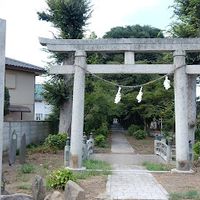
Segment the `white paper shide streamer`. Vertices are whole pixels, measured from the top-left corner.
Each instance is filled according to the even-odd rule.
[[[138,101],[139,104],[142,100],[143,91],[142,93],[142,91],[143,87],[141,87],[139,92],[136,98]]]
[[[118,104],[120,102],[121,98],[121,86],[120,88],[119,86],[118,91],[115,98],[115,103]]]
[[[165,89],[167,90],[171,87],[170,84],[170,79],[169,81],[168,76],[165,76],[165,79],[163,84]]]

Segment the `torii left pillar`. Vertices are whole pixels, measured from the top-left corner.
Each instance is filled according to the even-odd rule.
[[[74,82],[73,95],[72,116],[71,138],[70,155],[70,168],[75,169],[80,169],[82,166],[82,159],[83,135],[84,115],[84,106],[85,86],[85,77],[86,59],[86,52],[84,51],[76,51],[75,56],[75,67]]]
[[[4,103],[4,85],[5,67],[5,39],[6,25],[6,21],[1,19],[0,20],[0,185],[1,187],[2,173],[2,162],[3,144],[3,121]],[[1,189],[0,191],[0,197],[1,195]],[[1,200],[1,196],[0,198]]]

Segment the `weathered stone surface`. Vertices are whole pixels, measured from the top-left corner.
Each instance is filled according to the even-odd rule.
[[[78,185],[74,182],[70,180],[71,181],[68,181],[65,187],[65,200],[85,200],[85,193],[83,189]]]
[[[14,130],[11,135],[10,139],[9,148],[9,164],[10,166],[15,163],[16,159],[17,145],[17,135],[15,130]]]
[[[20,164],[24,164],[26,159],[26,134],[24,133],[21,138],[20,149],[19,160]]]
[[[82,166],[82,145],[80,141],[82,142],[83,134],[83,126],[84,110],[84,106],[85,86],[85,72],[82,68],[86,68],[86,53],[83,51],[77,51],[75,54],[75,73],[74,77],[73,98],[73,102],[72,109],[73,111],[71,129],[71,135],[74,137],[71,137],[70,156],[70,167],[73,168],[81,168]],[[81,68],[79,67],[77,66],[81,66]]]
[[[23,194],[13,194],[11,195],[1,195],[1,200],[33,200],[33,198],[31,196]]]
[[[54,191],[54,192],[46,196],[44,200],[64,200],[63,194],[62,193],[58,191]]]
[[[89,39],[90,40],[84,39],[85,40],[79,39],[55,39],[39,38],[41,45],[47,46],[48,50],[59,52],[71,52],[79,50],[84,50],[87,52],[114,52],[119,51],[117,52],[130,51],[139,52],[143,51],[148,52],[157,51],[161,52],[162,51],[173,51],[179,49],[187,50],[188,52],[195,51],[200,51],[200,39],[198,38],[142,38],[138,38],[104,39],[97,39],[93,40]]]
[[[4,190],[0,192],[2,193],[0,194],[5,195],[9,195],[9,192],[5,190]]]
[[[42,177],[38,175],[37,175],[34,180],[32,184],[32,190],[33,200],[44,200],[46,191],[45,190],[45,189]]]
[[[0,20],[0,185],[1,187],[2,171],[2,162],[3,144],[3,123],[4,115],[3,117],[4,107],[4,86],[5,80],[4,82],[5,72],[5,44],[6,26],[6,21],[1,19]],[[1,194],[1,190],[0,192]]]

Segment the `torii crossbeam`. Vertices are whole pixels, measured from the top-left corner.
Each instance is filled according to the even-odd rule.
[[[200,52],[200,38],[180,39],[165,38],[159,39],[136,38],[124,39],[109,39],[83,40],[52,39],[40,38],[40,44],[47,46],[48,50],[55,52],[75,52],[75,61],[74,65],[55,66],[51,68],[50,72],[53,74],[74,74],[73,104],[72,113],[72,118],[70,160],[70,166],[76,169],[82,167],[82,138],[83,134],[84,100],[85,75],[88,71],[92,73],[104,73],[149,74],[165,74],[174,73],[175,103],[176,139],[176,169],[182,171],[190,171],[189,150],[189,140],[194,141],[194,133],[196,118],[196,75],[200,73],[200,65],[186,65],[185,58],[187,52]],[[125,57],[123,65],[87,65],[86,60],[86,52],[99,52],[124,53]],[[134,53],[144,53],[147,52],[172,52],[174,57],[173,64],[135,64]]]

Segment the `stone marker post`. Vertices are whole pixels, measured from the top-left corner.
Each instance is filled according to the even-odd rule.
[[[190,170],[189,157],[189,148],[188,127],[188,78],[186,72],[185,58],[186,54],[184,50],[178,50],[174,52],[174,60],[175,70],[174,74],[175,100],[175,121],[176,143],[176,169],[182,171],[188,171]]]
[[[76,168],[81,168],[82,166],[82,149],[83,145],[82,141],[83,137],[83,132],[84,112],[84,103],[85,83],[85,73],[84,68],[86,68],[86,53],[87,52],[79,50],[81,51],[76,51],[75,56],[75,70],[74,81],[73,96],[72,117],[71,139],[70,152],[70,167],[75,169]]]
[[[15,130],[14,130],[11,135],[10,137],[9,146],[9,164],[10,166],[15,163],[16,159],[17,145],[17,135]]]
[[[37,175],[36,174],[35,178],[32,183],[32,192],[33,200],[44,200],[45,198],[46,191],[45,189],[44,182],[41,176]]]
[[[26,160],[26,134],[24,133],[21,138],[20,143],[19,156],[19,160],[20,164],[24,164]]]
[[[4,84],[5,66],[5,39],[6,25],[6,21],[1,19],[0,20],[0,185],[1,187],[2,177],[2,162],[3,144],[3,126],[4,108]],[[1,189],[0,191],[0,196],[1,194]]]

